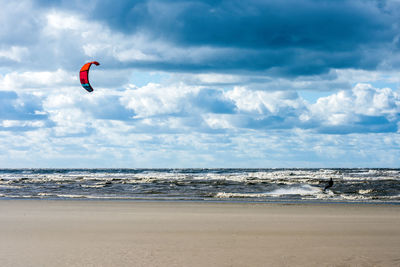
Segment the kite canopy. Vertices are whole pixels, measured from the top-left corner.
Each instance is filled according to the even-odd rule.
[[[83,65],[80,71],[80,81],[84,89],[85,89],[89,92],[90,92],[94,91],[89,82],[89,70],[92,64],[99,65],[100,65],[97,61],[93,61]]]

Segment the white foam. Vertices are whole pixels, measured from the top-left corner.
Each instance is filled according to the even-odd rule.
[[[353,195],[343,194],[340,196],[342,199],[349,200],[368,200],[369,198],[362,195]]]
[[[6,185],[1,185],[0,183],[0,188],[5,189],[19,189],[22,187],[18,186]]]
[[[361,189],[357,192],[362,195],[365,194],[371,193],[373,190],[371,189],[363,190]]]
[[[254,198],[271,197],[276,197],[288,195],[300,195],[304,196],[311,195],[315,195],[321,193],[321,188],[314,187],[309,185],[302,185],[300,186],[296,186],[285,188],[276,189],[276,190],[270,192],[256,193],[236,193],[220,192],[215,195],[216,198]]]
[[[321,192],[321,188],[315,187],[308,185],[299,185],[301,186],[296,186],[285,188],[280,188],[266,194],[275,196],[290,195],[314,195]]]
[[[88,196],[83,195],[67,194],[60,194],[44,193],[39,193],[38,196],[43,197],[48,197],[48,196],[52,197],[69,198],[88,198]]]
[[[87,185],[79,185],[83,188],[102,188],[106,186],[106,184],[104,183],[100,183],[102,184]]]
[[[234,193],[220,192],[215,195],[216,198],[256,198],[265,197],[269,195],[265,193]]]

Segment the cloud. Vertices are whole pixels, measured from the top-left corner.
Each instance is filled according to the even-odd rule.
[[[134,110],[136,118],[143,118],[157,116],[175,116],[179,117],[184,116],[194,116],[195,114],[208,113],[233,113],[236,106],[223,95],[223,91],[204,88],[196,86],[191,86],[181,83],[166,85],[149,83],[147,85],[128,92],[122,97],[121,102],[128,108]]]
[[[40,17],[37,17],[38,13],[33,4],[32,1],[26,0],[22,0],[17,2],[11,1],[1,1],[0,22],[2,26],[0,33],[0,50],[4,49],[4,46],[15,46],[17,47],[29,45],[39,41],[38,34],[42,25]]]
[[[162,1],[137,1],[133,3],[129,1],[121,1],[118,5],[111,1],[96,2],[94,9],[90,10],[92,15],[105,21],[113,28],[127,33],[140,31],[148,31],[157,36],[161,36],[188,45],[204,45],[231,46],[248,48],[259,47],[302,47],[333,48],[344,51],[347,47],[358,46],[360,42],[369,40],[371,32],[380,37],[388,37],[386,25],[391,22],[394,18],[380,8],[376,2],[350,1],[333,2],[329,1],[303,1],[250,1],[245,3],[238,1],[220,1],[216,2],[204,1],[178,1],[173,3]],[[361,30],[366,25],[370,26],[370,29]]]
[[[154,70],[188,72],[206,72],[228,74],[235,72],[245,72],[273,77],[299,77],[326,74],[333,70],[349,69],[372,70],[378,69],[399,68],[398,29],[399,3],[395,1],[317,1],[313,0],[257,1],[244,2],[238,1],[181,1],[169,2],[160,0],[126,1],[94,1],[84,2],[76,1],[23,1],[21,5],[10,3],[4,5],[3,25],[9,25],[1,32],[4,36],[0,50],[0,59],[18,61],[22,56],[37,68],[53,68],[76,69],[83,59],[89,60],[95,58],[104,63],[107,68]],[[24,23],[15,23],[15,17],[24,17]],[[12,51],[7,59],[1,51]],[[22,65],[13,65],[22,68],[30,68]]]
[[[350,91],[341,91],[318,99],[314,104],[304,100],[296,91],[282,91],[270,92],[259,90],[254,90],[241,86],[227,91],[199,86],[190,86],[183,83],[171,84],[160,84],[150,83],[142,87],[130,87],[131,89],[117,92],[99,89],[92,95],[81,96],[78,89],[74,91],[66,90],[48,95],[43,103],[43,110],[56,125],[66,124],[64,131],[77,131],[93,127],[93,120],[121,120],[132,126],[135,132],[165,132],[178,133],[188,131],[216,133],[221,130],[238,129],[307,129],[321,133],[347,134],[351,133],[386,132],[397,132],[400,110],[400,95],[389,88],[376,88],[368,84],[358,84]]]
[[[341,133],[362,132],[396,132],[398,129],[398,123],[400,112],[400,95],[388,88],[379,89],[375,88],[368,84],[358,84],[353,88],[352,92],[342,91],[327,97],[320,98],[315,104],[311,105],[310,110],[313,117],[321,122],[321,131]]]
[[[153,0],[129,1],[63,1],[26,0],[15,2],[1,1],[0,21],[3,26],[0,31],[0,141],[0,161],[7,166],[60,166],[173,167],[214,166],[309,167],[334,162],[344,167],[352,162],[358,166],[366,162],[380,166],[398,166],[399,120],[400,108],[398,71],[400,67],[399,24],[400,5],[398,1],[316,1],[312,0],[258,1],[172,1]],[[90,78],[95,91],[89,94],[79,86],[78,72],[83,62],[97,60],[102,64],[91,69]]]
[[[102,21],[114,30],[128,36],[144,34],[151,43],[158,42],[157,48],[164,46],[170,49],[157,49],[153,55],[145,55],[137,48],[121,52],[122,57],[137,67],[144,66],[167,70],[173,69],[178,70],[199,69],[216,71],[241,70],[266,71],[271,74],[296,76],[326,73],[331,69],[353,68],[358,69],[375,69],[389,56],[388,51],[394,51],[393,42],[397,37],[398,4],[393,1],[383,4],[373,1],[315,1],[311,0],[289,1],[252,1],[244,3],[237,1],[178,1],[173,3],[162,1],[138,1],[134,3],[123,1],[116,4],[111,1],[97,1],[89,11],[91,18]]]
[[[226,91],[201,87],[194,87],[184,84],[164,84],[160,83],[136,87],[131,85],[128,90],[116,91],[100,88],[90,95],[80,88],[63,88],[58,91],[52,91],[27,101],[28,94],[17,94],[13,92],[2,91],[1,127],[0,136],[8,143],[0,143],[0,147],[9,151],[6,155],[0,153],[0,158],[10,166],[40,166],[39,158],[49,166],[94,167],[109,166],[152,167],[156,166],[197,167],[246,167],[251,166],[274,167],[304,166],[309,167],[321,166],[321,162],[335,162],[336,166],[351,166],[349,162],[363,166],[363,161],[384,166],[394,166],[397,162],[394,156],[399,154],[392,148],[400,142],[396,133],[399,113],[399,96],[393,90],[386,88],[376,88],[367,84],[357,84],[351,92],[343,91],[319,99],[314,103],[309,103],[292,91],[269,92],[247,88],[242,86]],[[17,111],[18,103],[38,103],[34,106]],[[26,113],[39,118],[23,119]],[[333,119],[337,114],[342,115],[347,119]],[[9,162],[18,158],[21,165]],[[369,142],[375,142],[370,146],[364,146]],[[30,160],[25,159],[28,153]],[[307,161],[301,159],[307,156]]]
[[[33,130],[45,126],[47,117],[42,111],[41,99],[35,96],[27,94],[19,95],[12,91],[0,91],[0,131],[16,131],[14,132]]]
[[[291,131],[272,131],[264,132],[244,131],[214,134],[195,133],[150,135],[132,133],[125,130],[119,131],[120,125],[116,125],[104,127],[105,132],[99,132],[95,135],[63,138],[56,138],[50,135],[47,131],[42,129],[35,131],[25,132],[21,135],[10,135],[0,131],[1,139],[7,138],[8,143],[0,143],[0,158],[3,165],[15,167],[78,167],[148,167],[255,167],[352,167],[356,166],[361,167],[375,166],[384,167],[395,167],[398,163],[400,140],[396,134],[361,134],[339,135],[320,135],[303,130]]]
[[[10,46],[12,47],[8,50],[0,50],[0,58],[7,59],[13,61],[21,62],[25,55],[28,53],[28,49],[26,47],[14,46]]]
[[[56,90],[59,86],[75,85],[77,82],[77,77],[61,69],[54,71],[45,71],[23,72],[12,72],[0,77],[0,91],[4,90],[9,91],[25,91],[41,89]]]
[[[183,112],[185,108],[184,103],[186,97],[193,91],[197,91],[199,88],[193,88],[180,85],[172,86],[163,86],[159,84],[154,84],[150,83],[150,84],[127,93],[122,100],[122,101],[127,108],[134,110],[136,117],[140,118],[149,117],[157,115],[177,115]]]
[[[314,104],[303,99],[296,91],[281,91],[269,92],[261,90],[255,90],[243,86],[228,90],[213,89],[202,86],[192,86],[182,83],[162,84],[150,83],[142,87],[128,86],[129,90],[117,91],[109,91],[105,89],[99,89],[92,95],[79,96],[79,90],[71,91],[65,90],[47,96],[44,105],[44,110],[56,125],[68,122],[79,126],[70,129],[88,129],[93,127],[93,120],[121,120],[131,126],[131,130],[137,133],[146,132],[159,133],[163,132],[178,133],[188,131],[216,133],[221,130],[226,131],[234,129],[307,129],[322,133],[331,133],[340,134],[378,132],[397,132],[400,109],[400,98],[398,93],[388,88],[376,88],[368,84],[358,84],[350,91],[341,91],[318,99]]]

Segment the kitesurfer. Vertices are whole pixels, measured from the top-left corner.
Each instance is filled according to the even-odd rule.
[[[327,191],[325,190],[333,186],[333,180],[331,177],[328,183],[325,187],[323,191]]]

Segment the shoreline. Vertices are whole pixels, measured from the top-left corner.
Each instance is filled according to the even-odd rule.
[[[0,261],[3,266],[398,266],[400,262],[400,205],[370,205],[282,203],[254,203],[166,201],[42,200],[27,200],[0,200]]]
[[[375,201],[363,201],[325,200],[327,201],[319,200],[286,200],[282,199],[278,200],[249,200],[221,199],[223,200],[215,199],[148,199],[140,198],[136,199],[130,198],[26,198],[20,197],[22,198],[0,198],[0,202],[5,201],[39,201],[60,202],[64,201],[69,202],[118,202],[147,203],[145,202],[153,203],[157,202],[164,203],[205,203],[216,204],[220,203],[241,204],[262,204],[269,205],[267,204],[276,205],[387,205],[400,206],[400,202],[396,201],[383,201],[379,200]]]

